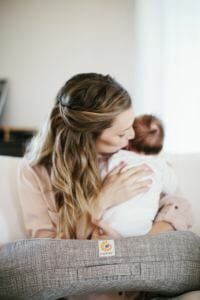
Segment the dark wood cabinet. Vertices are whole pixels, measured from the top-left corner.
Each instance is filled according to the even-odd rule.
[[[27,144],[30,140],[36,133],[36,129],[30,128],[18,128],[5,126],[1,126],[0,129],[0,155],[14,156],[18,157],[22,157],[24,154],[25,148]]]

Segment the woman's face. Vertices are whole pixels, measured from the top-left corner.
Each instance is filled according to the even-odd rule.
[[[134,138],[135,134],[133,129],[132,127],[134,119],[134,114],[132,106],[131,108],[123,112],[118,115],[110,128],[105,129],[97,139],[96,141],[96,145],[97,153],[102,154],[106,154],[113,153],[127,146],[129,140]]]

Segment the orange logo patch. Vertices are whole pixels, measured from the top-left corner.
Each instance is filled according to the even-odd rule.
[[[102,241],[98,241],[99,255],[101,257],[110,256],[114,256],[115,254],[115,249],[114,240],[100,240]]]

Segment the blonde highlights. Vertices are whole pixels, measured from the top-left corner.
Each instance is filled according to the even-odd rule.
[[[39,131],[38,135],[34,138],[28,148],[27,156],[31,165],[41,164],[48,170],[55,196],[59,217],[59,223],[57,229],[57,237],[62,238],[76,238],[76,227],[77,221],[81,216],[85,216],[89,224],[90,220],[90,209],[93,202],[99,193],[101,186],[101,180],[99,172],[95,142],[96,138],[101,134],[103,130],[111,126],[116,116],[131,107],[131,100],[126,90],[117,83],[112,77],[94,73],[87,73],[85,74],[79,74],[73,77],[62,87],[57,96],[56,103],[52,110],[43,130]]]

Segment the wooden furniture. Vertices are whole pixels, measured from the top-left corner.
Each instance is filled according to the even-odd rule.
[[[14,156],[18,157],[22,157],[24,154],[25,148],[27,144],[33,136],[37,131],[33,128],[21,128],[6,126],[0,126],[0,155]]]

